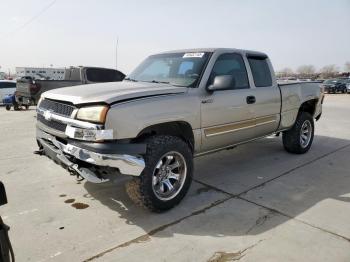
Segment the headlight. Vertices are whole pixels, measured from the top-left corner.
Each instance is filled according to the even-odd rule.
[[[40,98],[37,103],[37,106],[41,105],[40,104],[44,99],[41,95]]]
[[[108,109],[109,109],[108,106],[92,106],[88,107],[84,107],[79,109],[77,114],[76,118],[80,120],[86,121],[103,124],[105,121]]]

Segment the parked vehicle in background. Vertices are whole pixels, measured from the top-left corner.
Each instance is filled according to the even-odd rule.
[[[15,93],[16,89],[16,81],[10,80],[0,80],[0,102],[1,104],[3,100],[7,95],[11,95]]]
[[[153,211],[167,210],[178,204],[188,191],[193,177],[193,157],[214,152],[276,133],[282,132],[283,145],[287,152],[298,154],[306,153],[311,147],[314,134],[314,119],[318,120],[322,112],[323,93],[318,82],[300,82],[285,84],[277,84],[272,66],[266,54],[253,51],[220,48],[173,51],[150,56],[142,63],[122,82],[98,84],[71,87],[44,92],[37,108],[37,140],[39,147],[38,153],[47,155],[67,168],[71,173],[95,183],[99,183],[114,179],[118,174],[131,175],[135,178],[127,185],[127,192],[134,201]]]
[[[65,70],[64,75],[64,80],[45,80],[35,79],[31,77],[26,76],[17,80],[16,94],[15,92],[17,103],[25,105],[36,105],[42,93],[49,90],[70,86],[89,84],[93,83],[108,82],[113,82],[122,81],[126,75],[121,72],[117,70],[104,68],[92,67],[73,67]]]
[[[340,78],[338,79],[331,79],[325,80],[322,84],[322,85],[327,93],[339,93],[337,92],[345,93],[347,92],[346,85],[346,79]]]
[[[6,95],[2,100],[2,103],[5,107],[8,112],[11,108],[13,106],[15,110],[18,110],[18,106],[16,106],[16,104],[15,95],[14,94],[10,95]]]
[[[350,78],[349,78],[345,80],[346,82],[346,91],[349,95],[350,91]]]
[[[15,94],[11,94],[13,95],[8,95],[4,97],[2,101],[5,107],[8,112],[12,106],[16,112],[17,111],[23,108],[23,106],[26,110],[29,109],[29,105],[24,105],[20,104],[16,101]]]

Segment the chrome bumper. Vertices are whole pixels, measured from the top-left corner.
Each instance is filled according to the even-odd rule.
[[[118,168],[121,173],[126,175],[139,176],[144,169],[145,165],[144,159],[140,157],[123,154],[103,154],[94,152],[69,144],[64,144],[59,141],[53,136],[37,128],[37,139],[44,148],[46,150],[50,150],[52,155],[52,153],[57,155],[55,157],[67,166],[73,168],[76,172],[77,165],[70,161],[65,155],[66,154],[75,158],[93,165],[100,166]],[[82,176],[84,177],[84,173]]]

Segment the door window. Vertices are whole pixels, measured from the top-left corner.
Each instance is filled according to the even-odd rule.
[[[244,89],[249,88],[249,83],[245,65],[242,57],[238,54],[230,53],[226,53],[228,54],[223,54],[219,56],[215,63],[210,76],[209,81],[209,85],[213,83],[215,77],[222,75],[231,75],[233,80],[232,79],[232,84],[230,89]]]

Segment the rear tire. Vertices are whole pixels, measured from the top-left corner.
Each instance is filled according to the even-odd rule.
[[[147,143],[147,152],[144,157],[146,166],[140,176],[135,178],[126,185],[126,190],[130,198],[137,204],[148,209],[153,212],[161,212],[172,208],[181,202],[188,191],[192,181],[193,171],[193,155],[188,145],[181,138],[170,136],[156,136],[148,138],[145,142]]]
[[[290,130],[283,132],[283,136],[282,139],[285,150],[290,153],[299,154],[303,154],[307,152],[310,148],[312,144],[314,136],[314,123],[313,118],[310,113],[304,112],[299,112],[296,121],[294,125]]]
[[[11,106],[10,105],[6,105],[5,107],[8,112],[11,108]]]

